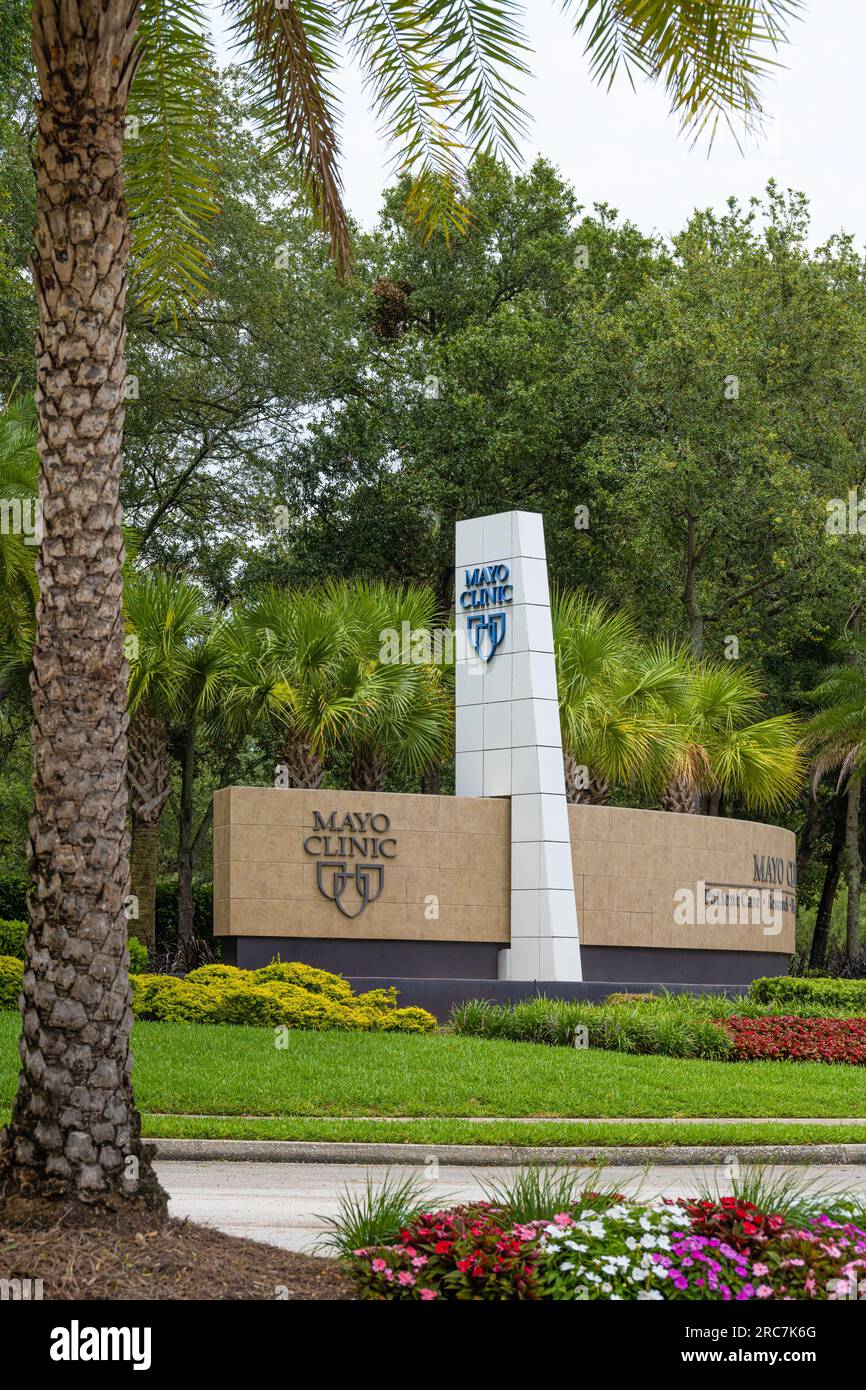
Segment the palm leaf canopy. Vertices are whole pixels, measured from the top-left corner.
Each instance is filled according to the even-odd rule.
[[[519,0],[259,0],[225,0],[235,42],[255,86],[261,129],[292,155],[341,271],[348,270],[351,232],[342,194],[339,97],[340,70],[347,55],[360,65],[373,111],[393,151],[397,173],[410,175],[409,210],[427,236],[462,231],[468,218],[460,193],[466,159],[485,150],[516,158],[528,125],[518,85],[529,72]],[[218,207],[218,161],[212,133],[213,65],[204,0],[142,0],[140,35],[142,55],[131,92],[132,126],[127,144],[128,188],[140,298],[151,312],[174,317],[190,310],[206,289],[208,226]],[[721,116],[754,127],[762,116],[761,83],[773,66],[801,0],[566,0],[596,80],[610,84],[619,72],[662,84],[681,123],[696,133],[708,127],[711,137]]]

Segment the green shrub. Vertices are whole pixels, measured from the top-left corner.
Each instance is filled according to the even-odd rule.
[[[269,1027],[281,1026],[315,1030],[334,1029],[368,1031],[430,1032],[437,1025],[434,1016],[419,1008],[396,1008],[396,989],[383,989],[356,996],[341,977],[298,963],[276,963],[253,972],[218,964],[196,968],[183,979],[162,975],[137,975],[132,978],[134,1015],[141,1019],[200,1022]]]
[[[6,956],[0,956],[0,1010],[17,1010],[19,1006],[19,996],[23,987],[24,962],[16,957]]]
[[[451,1026],[455,1032],[465,1035],[577,1047],[584,1045],[597,1049],[692,1058],[724,1058],[732,1052],[733,1046],[727,1034],[709,1017],[697,1011],[692,1013],[681,1005],[667,1006],[662,999],[651,1007],[645,1002],[611,1005],[569,1001],[534,996],[515,1005],[497,1005],[490,1001],[470,1000],[452,1009]]]
[[[830,1008],[862,1015],[866,1013],[866,980],[833,978],[780,976],[759,978],[751,983],[748,999],[761,1004],[768,1004],[778,1011],[779,1006],[802,1005],[812,1007]]]
[[[24,945],[27,929],[27,921],[11,920],[0,920],[0,956],[11,956],[23,961],[25,957],[24,952]]]
[[[26,920],[28,915],[27,900],[27,895],[30,885],[28,877],[24,874],[18,873],[9,873],[0,875],[0,920]]]
[[[129,955],[129,975],[146,973],[148,965],[148,952],[146,946],[137,938],[130,936],[127,943]]]

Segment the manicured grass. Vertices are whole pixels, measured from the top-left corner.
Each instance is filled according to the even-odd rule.
[[[493,1116],[528,1117],[824,1116],[845,1119],[866,1115],[866,1068],[815,1063],[771,1062],[738,1063],[680,1059],[458,1037],[292,1031],[286,1050],[276,1049],[271,1029],[141,1022],[134,1025],[135,1085],[138,1104],[145,1115],[271,1117],[281,1121],[309,1117],[381,1115],[451,1117]],[[0,1012],[0,1108],[9,1107],[16,1088],[18,1015]],[[775,1125],[761,1131],[767,1142],[781,1142]],[[478,1141],[493,1142],[493,1126],[486,1125]],[[544,1143],[538,1125],[524,1142]],[[699,1142],[693,1125],[682,1142]],[[824,1129],[811,1139],[833,1142]],[[616,1142],[626,1142],[618,1125]],[[748,1142],[738,1126],[738,1142]],[[379,1125],[374,1137],[385,1138]]]

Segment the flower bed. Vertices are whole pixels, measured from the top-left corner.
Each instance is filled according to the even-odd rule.
[[[707,1300],[724,1301],[842,1299],[866,1292],[866,1232],[843,1214],[820,1212],[806,1218],[764,1212],[742,1196],[700,1201],[681,1199],[646,1204],[613,1195],[586,1193],[570,1208],[544,1220],[513,1223],[502,1208],[487,1202],[422,1214],[407,1222],[392,1243],[355,1250],[346,1263],[362,1297],[380,1300]]]
[[[866,1018],[821,1018],[779,1015],[758,1018],[733,1016],[719,1020],[719,1025],[725,1029],[734,1044],[733,1057],[737,1060],[777,1060],[781,1059],[866,1065]]]

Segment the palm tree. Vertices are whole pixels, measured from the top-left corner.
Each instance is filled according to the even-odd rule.
[[[453,708],[445,673],[445,652],[437,653],[434,646],[434,631],[442,629],[432,589],[414,584],[402,589],[379,580],[329,588],[331,599],[346,611],[353,661],[374,691],[360,706],[360,716],[353,731],[350,784],[354,790],[378,791],[388,772],[414,780],[440,766],[452,744]]]
[[[131,891],[138,904],[138,917],[132,920],[130,928],[152,952],[155,947],[155,910],[158,825],[171,788],[170,729],[190,704],[185,697],[194,672],[192,643],[205,635],[211,620],[199,587],[183,579],[155,571],[131,577],[124,590],[124,605],[132,641],[127,644],[130,654],[128,757],[129,806],[132,832],[131,863]]]
[[[674,755],[678,734],[669,712],[682,697],[685,681],[682,656],[662,643],[644,647],[629,617],[581,593],[553,593],[553,626],[567,797],[572,803],[604,804],[612,784],[638,787],[647,794],[655,791]]]
[[[207,219],[213,214],[213,159],[201,133],[208,117],[203,13],[189,0],[33,0],[33,48],[40,90],[36,151],[37,217],[33,271],[37,309],[37,393],[43,533],[37,560],[40,600],[32,673],[35,767],[29,854],[33,889],[25,975],[21,1078],[10,1124],[0,1139],[0,1192],[101,1205],[165,1206],[142,1148],[130,1081],[130,1014],[125,939],[129,870],[126,822],[127,680],[122,613],[123,542],[119,496],[124,409],[125,308],[130,228],[123,187],[123,138],[131,91],[139,67],[143,146],[132,162],[131,188],[142,236],[137,252],[148,304],[169,310],[201,293]],[[295,154],[340,264],[348,260],[347,222],[342,204],[334,110],[335,55],[345,36],[364,68],[374,107],[399,143],[401,165],[414,174],[411,207],[430,233],[459,229],[465,219],[457,193],[459,147],[513,149],[523,120],[512,79],[524,69],[525,48],[512,3],[481,0],[284,0],[228,0],[240,39],[246,41],[263,100]],[[596,76],[611,79],[619,66],[663,82],[677,114],[699,128],[732,109],[749,122],[760,116],[758,83],[780,41],[793,0],[720,0],[715,4],[573,0],[577,28],[584,32]]]
[[[799,724],[795,716],[787,714],[760,719],[764,696],[754,676],[746,669],[725,661],[688,662],[685,698],[669,711],[680,737],[660,802],[662,809],[690,813],[718,813],[724,799],[742,802],[750,811],[771,812],[791,803],[802,783],[803,765]]]
[[[845,793],[844,850],[848,896],[846,915],[846,957],[854,961],[860,950],[860,905],[861,869],[859,819],[862,782],[866,761],[866,637],[855,631],[850,634],[843,661],[829,668],[810,697],[822,706],[807,726],[807,739],[815,754],[813,795],[822,777],[830,770],[838,770],[836,797]],[[833,893],[820,930],[817,918],[811,964],[821,965],[826,951],[826,938]]]

